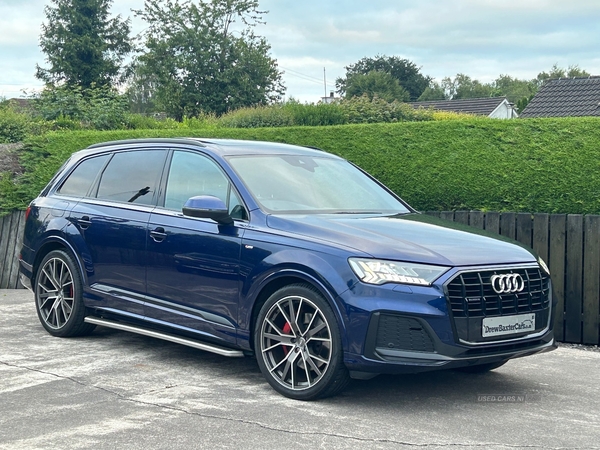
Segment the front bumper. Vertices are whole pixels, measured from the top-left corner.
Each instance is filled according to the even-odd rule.
[[[350,371],[357,372],[398,374],[403,373],[415,373],[443,369],[449,369],[502,361],[554,350],[556,346],[553,333],[551,329],[539,338],[519,341],[511,341],[474,347],[459,344],[453,345],[443,343],[434,333],[422,331],[428,328],[426,322],[422,322],[417,319],[409,318],[423,323],[422,330],[414,330],[420,334],[426,333],[431,335],[431,341],[417,337],[414,343],[414,347],[431,347],[423,350],[412,350],[388,348],[377,346],[376,337],[372,335],[374,327],[370,327],[364,354],[354,354],[349,352],[345,353],[345,362]],[[372,323],[377,322],[377,312]]]
[[[546,303],[535,307],[535,330],[509,336],[491,337],[481,337],[481,324],[485,315],[481,310],[469,311],[474,316],[466,320],[457,313],[455,303],[449,301],[447,285],[462,271],[449,272],[437,285],[426,287],[393,285],[371,286],[358,285],[348,292],[343,300],[349,313],[346,330],[348,344],[345,348],[344,360],[351,373],[413,373],[498,362],[552,350],[556,348],[552,327],[554,316],[550,282],[548,278]],[[519,315],[521,311],[503,313],[503,315]],[[522,307],[517,297],[514,304],[518,308]],[[462,326],[468,324],[467,334]],[[462,336],[473,338],[467,342]],[[498,270],[507,270],[505,266]]]

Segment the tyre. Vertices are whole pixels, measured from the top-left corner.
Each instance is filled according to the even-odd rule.
[[[460,367],[455,370],[466,373],[484,373],[493,370],[502,366],[508,362],[508,360],[493,363],[479,364],[479,365]]]
[[[72,256],[62,250],[55,250],[50,252],[43,258],[36,275],[34,288],[36,309],[41,324],[51,335],[61,337],[79,336],[89,334],[96,326],[84,322],[85,310],[82,298],[82,277]]]
[[[294,284],[282,288],[271,295],[262,307],[257,318],[254,335],[255,351],[259,367],[269,383],[276,391],[289,398],[301,400],[312,400],[337,394],[346,387],[350,379],[348,371],[344,364],[340,333],[336,318],[329,304],[312,286],[304,284]]]

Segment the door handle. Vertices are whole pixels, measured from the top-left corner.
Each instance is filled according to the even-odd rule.
[[[167,233],[165,231],[163,227],[158,227],[151,231],[150,230],[150,235],[152,239],[156,242],[161,242],[167,237]]]
[[[82,216],[81,218],[77,220],[77,222],[82,230],[85,230],[90,227],[92,223],[89,217],[90,216]]]

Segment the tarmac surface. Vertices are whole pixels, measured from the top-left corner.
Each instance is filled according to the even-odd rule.
[[[281,397],[267,385],[253,358],[231,359],[147,337],[101,328],[86,338],[61,339],[49,336],[38,322],[31,292],[24,290],[0,290],[0,449],[167,449],[228,448],[267,449],[339,448],[412,449],[600,449],[600,353],[564,347],[552,352],[515,360],[491,373],[474,375],[450,371],[406,376],[380,376],[368,381],[356,381],[339,396],[315,402],[300,402]]]

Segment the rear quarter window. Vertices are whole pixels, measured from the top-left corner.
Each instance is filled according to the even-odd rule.
[[[59,194],[71,196],[84,197],[88,195],[91,187],[99,172],[104,166],[109,158],[108,154],[96,157],[90,158],[83,161],[74,169],[62,185],[57,191]]]

